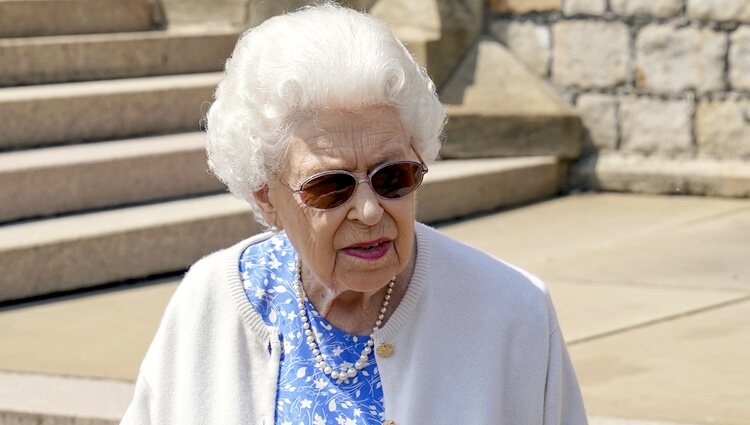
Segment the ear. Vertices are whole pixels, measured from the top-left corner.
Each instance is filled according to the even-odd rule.
[[[267,184],[260,189],[256,191],[252,194],[255,201],[259,207],[266,222],[269,226],[281,227],[278,221],[277,211],[269,195],[269,189]]]

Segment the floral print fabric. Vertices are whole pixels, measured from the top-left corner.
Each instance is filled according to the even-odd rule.
[[[267,324],[278,329],[283,348],[278,383],[275,424],[280,425],[325,425],[329,424],[342,425],[381,424],[384,417],[383,394],[374,353],[370,353],[367,366],[354,378],[340,384],[315,367],[315,361],[304,335],[295,293],[297,255],[285,234],[281,233],[257,244],[249,246],[241,255],[239,267],[248,300]],[[359,357],[369,337],[349,334],[338,329],[321,316],[309,302],[304,302],[320,351],[328,365],[337,369],[351,367]]]

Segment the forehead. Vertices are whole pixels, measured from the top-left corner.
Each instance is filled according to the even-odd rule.
[[[385,161],[395,159],[402,159],[408,154],[409,148],[408,141],[397,112],[390,108],[366,108],[356,113],[333,111],[323,112],[303,121],[295,128],[287,156],[287,169],[293,174],[304,175],[332,169],[365,170]]]

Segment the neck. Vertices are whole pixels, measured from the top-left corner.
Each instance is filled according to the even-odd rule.
[[[333,325],[342,330],[351,334],[366,335],[370,334],[380,312],[388,281],[383,282],[382,287],[372,291],[362,292],[347,290],[319,283],[314,276],[303,264],[302,271],[302,281],[308,298],[318,312]],[[414,269],[416,254],[415,252],[404,270],[396,276],[395,283],[388,308],[383,323],[390,317],[405,294]]]

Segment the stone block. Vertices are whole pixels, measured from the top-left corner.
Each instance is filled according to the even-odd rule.
[[[119,300],[113,301],[109,310],[90,313],[75,298],[91,301],[96,295],[86,294],[64,300],[56,299],[43,303],[44,307],[25,305],[12,312],[6,309],[2,318],[3,335],[26,334],[25,344],[7,343],[2,348],[6,353],[3,365],[24,362],[27,368],[4,367],[0,375],[0,425],[117,425],[133,397],[134,389],[134,377],[114,379],[111,373],[104,377],[88,378],[67,368],[57,373],[45,373],[46,369],[50,369],[60,364],[59,358],[72,358],[82,364],[82,369],[101,368],[122,362],[136,371],[146,351],[142,341],[149,344],[157,327],[154,318],[153,297],[146,309]],[[122,340],[112,342],[92,329],[106,329],[95,325],[101,319],[106,323],[112,320],[110,329],[117,329]],[[117,318],[117,313],[129,307],[133,315],[131,320]],[[41,349],[26,344],[41,343],[46,339],[51,344]],[[133,353],[133,340],[138,340],[139,354]],[[166,303],[162,302],[158,317],[162,316]],[[55,353],[49,348],[53,345],[61,349]],[[34,320],[46,314],[45,320]],[[34,326],[34,322],[44,326]],[[39,364],[42,370],[35,368]]]
[[[150,30],[160,18],[153,8],[153,2],[146,0],[38,0],[33,1],[5,0],[0,2],[0,38],[11,37],[26,37],[52,35],[144,31]]]
[[[617,14],[623,16],[648,15],[658,17],[672,17],[680,14],[683,6],[683,0],[611,0],[611,6],[613,11]]]
[[[492,34],[502,43],[519,59],[531,70],[540,76],[547,76],[549,67],[551,42],[550,44],[550,31],[548,26],[540,25],[530,22],[522,22],[506,20],[499,20],[492,24],[491,29]]]
[[[557,158],[548,156],[537,157],[476,159],[443,161],[437,163],[437,173],[428,173],[423,184],[417,192],[417,221],[431,223],[494,210],[500,208],[548,198],[559,193],[564,173],[565,167]]]
[[[729,75],[730,83],[733,89],[739,89],[750,90],[750,26],[743,26],[732,33],[729,54]]]
[[[544,12],[560,10],[562,0],[491,0],[490,5],[493,11],[500,13],[504,13],[521,14],[535,12]]]
[[[563,7],[563,13],[566,15],[578,15],[578,14],[599,16],[605,13],[606,9],[606,0],[564,0]]]
[[[616,22],[567,21],[555,24],[553,31],[553,79],[556,84],[584,87],[600,87],[616,85],[626,82],[629,58],[629,29],[624,23]]]
[[[701,102],[698,106],[696,113],[695,124],[696,137],[700,155],[704,154],[710,157],[733,159],[741,158],[750,160],[750,101],[715,101],[713,102]]]
[[[181,134],[27,150],[2,153],[0,159],[0,222],[99,208],[181,197],[223,191],[224,185],[206,171],[205,135],[201,133]]]
[[[542,115],[532,116],[515,115],[504,116],[449,110],[449,121],[445,131],[446,140],[441,150],[441,157],[446,158],[483,158],[552,155],[567,159],[576,158],[581,151],[581,121],[576,115],[546,116]]]
[[[310,0],[212,0],[208,1],[202,0],[160,0],[163,6],[170,25],[189,25],[211,23],[228,23],[237,26],[255,26],[272,17],[299,9],[304,6],[318,4],[320,1]],[[343,5],[358,10],[368,10],[377,0],[343,0],[337,2]]]
[[[705,92],[724,89],[724,79],[725,58],[728,46],[728,38],[726,34],[707,29],[689,27],[677,29],[670,25],[648,25],[640,31],[636,40],[636,82],[638,89],[664,93],[679,92],[690,89]]]
[[[696,195],[746,198],[750,196],[750,165],[749,161],[731,160],[721,160],[704,158],[694,159],[673,159],[656,156],[646,157],[639,155],[626,155],[610,153],[580,161],[572,166],[569,183],[573,188],[583,188],[600,190],[658,194]]]
[[[687,0],[687,13],[688,17],[696,19],[720,21],[733,21],[750,22],[750,0]]]
[[[250,26],[255,26],[272,17],[296,10],[304,6],[314,4],[314,1],[308,0],[277,0],[273,1],[255,0],[220,0],[221,2],[228,3],[235,2],[240,5],[247,4],[248,11],[247,16],[247,24]],[[202,0],[190,0],[199,4],[202,3],[209,5],[217,1],[207,2]]]
[[[245,24],[246,20],[255,16],[254,13],[257,8],[252,1],[242,0],[213,0],[209,1],[199,0],[160,0],[167,20],[170,26],[178,26],[185,25],[226,23],[241,26]],[[277,3],[286,3],[284,0]]]
[[[585,140],[584,149],[589,150],[616,150],[618,135],[617,110],[617,100],[614,96],[599,94],[585,94],[578,97],[577,105],[577,109],[581,115],[584,126],[588,134]]]
[[[0,86],[7,86],[97,80],[221,71],[226,60],[231,54],[239,33],[234,29],[216,29],[212,27],[159,31],[110,34],[91,34],[60,37],[31,37],[0,40]]]
[[[666,101],[653,99],[624,97],[620,99],[619,114],[621,129],[621,150],[648,154],[655,153],[676,154],[691,152],[691,130],[692,126],[691,113],[691,103],[685,100],[675,101]]]
[[[424,66],[438,87],[442,86],[479,35],[482,27],[484,8],[484,2],[480,0],[472,0],[457,2],[450,0],[378,0],[370,10],[370,14],[387,23],[397,37],[405,43],[407,47],[421,65]]]
[[[441,93],[441,100],[446,106],[449,118],[446,128],[446,140],[441,151],[444,158],[468,158],[502,156],[551,155],[567,158],[574,158],[579,154],[581,125],[578,117],[551,87],[525,67],[497,41],[486,37],[468,53]]]
[[[12,148],[74,143],[155,134],[196,131],[204,114],[201,105],[210,100],[221,75],[220,73],[210,73],[115,80],[4,88],[0,93],[0,115],[5,123],[0,134],[0,148]]]
[[[228,194],[187,199],[25,222],[0,227],[0,268],[4,271],[3,290],[0,294],[0,301],[5,301],[82,288],[185,269],[204,255],[232,244],[259,231],[259,226],[252,219],[247,205]]]

